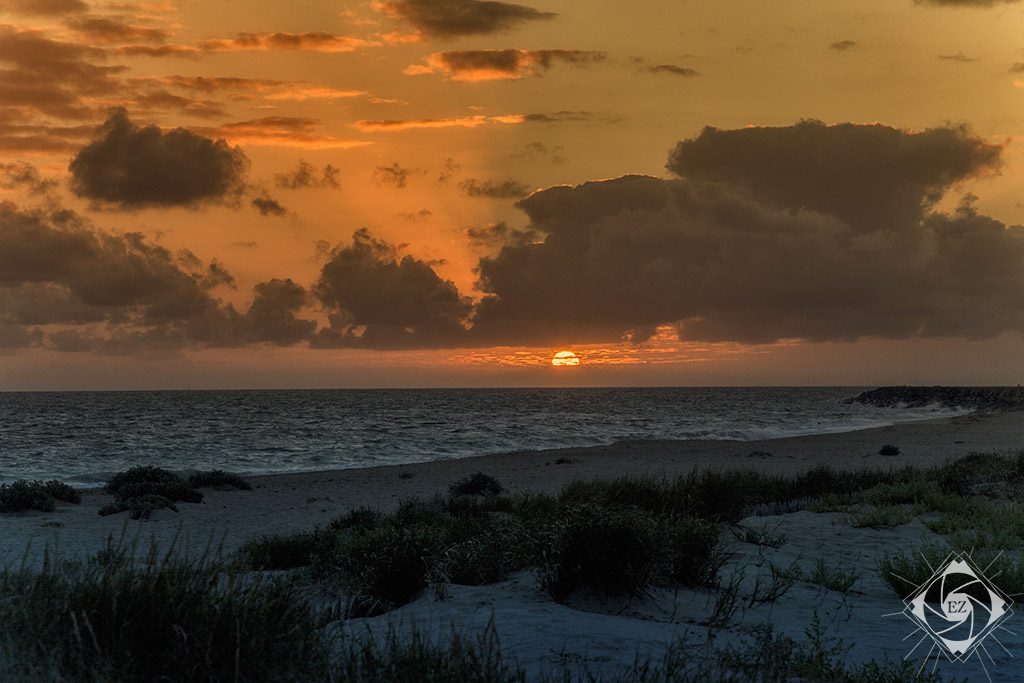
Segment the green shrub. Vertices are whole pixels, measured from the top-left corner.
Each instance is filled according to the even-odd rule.
[[[656,527],[650,515],[634,508],[611,508],[592,505],[581,505],[567,510],[542,545],[540,576],[542,587],[557,601],[563,601],[577,589],[585,588],[607,596],[638,596],[643,594],[658,573],[662,550]]]
[[[31,482],[22,480],[0,486],[0,512],[12,512],[28,510],[35,510],[45,512],[52,512],[55,508],[54,497],[38,482]]]
[[[82,499],[81,493],[77,490],[66,483],[55,480],[51,480],[43,483],[42,485],[45,491],[56,500],[73,504],[80,504]]]
[[[326,670],[326,650],[315,618],[300,589],[288,581],[253,578],[222,572],[217,566],[170,560],[153,563],[132,563],[122,553],[116,561],[62,566],[58,572],[0,572],[0,677],[4,680],[59,680],[99,683],[114,681],[305,681],[321,678]]]
[[[29,510],[36,510],[46,512],[52,512],[55,508],[55,501],[59,501],[77,504],[81,502],[81,493],[69,485],[57,480],[44,481],[32,481],[20,480],[8,484],[0,485],[0,512],[11,512]]]
[[[178,483],[182,481],[179,476],[165,469],[149,466],[140,466],[115,474],[104,487],[107,492],[114,495],[118,495],[124,487],[132,484],[161,482],[168,483]]]
[[[107,516],[128,511],[131,519],[137,520],[141,519],[148,520],[154,512],[163,509],[168,509],[174,512],[179,511],[173,502],[164,496],[153,494],[145,494],[129,498],[120,498],[101,507],[97,513],[101,516]]]
[[[497,479],[481,472],[477,472],[452,484],[449,488],[450,494],[454,496],[472,495],[495,496],[503,493],[503,487]]]
[[[223,470],[216,469],[214,470],[194,472],[188,479],[188,484],[194,488],[221,488],[219,489],[231,488],[248,491],[253,489],[251,484],[237,474],[227,472]]]
[[[104,516],[128,511],[132,519],[149,519],[152,513],[160,509],[170,509],[177,512],[176,502],[199,503],[203,502],[203,494],[195,489],[177,475],[164,469],[144,465],[114,475],[106,485],[104,490],[114,495],[114,502],[103,506],[98,513]]]

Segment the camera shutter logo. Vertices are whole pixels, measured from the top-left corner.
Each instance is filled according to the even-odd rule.
[[[953,662],[965,662],[975,656],[988,676],[986,660],[994,665],[994,660],[984,644],[991,640],[1010,655],[994,633],[1000,629],[1013,634],[1002,625],[1012,616],[1012,601],[985,573],[995,560],[984,570],[976,566],[967,553],[954,554],[948,556],[933,572],[929,578],[915,588],[904,601],[905,607],[902,613],[917,627],[906,639],[922,634],[905,658],[909,659],[924,643],[931,640],[931,645],[918,671],[919,675],[934,655],[933,672],[943,656]],[[916,585],[902,577],[898,577],[912,585]]]

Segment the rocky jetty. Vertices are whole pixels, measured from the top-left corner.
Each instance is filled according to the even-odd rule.
[[[1024,387],[954,387],[936,386],[930,387],[908,386],[894,386],[875,389],[863,392],[857,396],[846,400],[845,403],[859,403],[883,407],[921,407],[931,405],[938,405],[949,408],[975,409],[985,411],[1001,411],[1024,410]]]

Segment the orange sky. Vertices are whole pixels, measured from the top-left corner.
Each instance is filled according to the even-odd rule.
[[[373,2],[0,0],[0,199],[11,202],[0,227],[0,337],[0,389],[62,388],[568,384],[862,384],[910,382],[1018,383],[1024,380],[1024,294],[1016,277],[1024,211],[1024,2],[805,1],[615,2],[404,0]],[[797,131],[787,144],[805,159],[818,151],[793,125],[805,120],[893,129],[909,150],[933,144],[925,130],[965,125],[948,157],[926,148],[918,157],[846,159],[838,127],[825,130],[836,142],[837,183],[855,195],[868,161],[920,194],[926,209],[897,226],[860,226],[860,217],[803,201],[748,170],[716,166],[734,143],[706,140],[711,159],[665,168],[671,151],[706,128]],[[915,264],[939,253],[986,273],[993,258],[1005,279],[944,281],[944,261],[922,267],[894,290],[939,288],[948,308],[922,293],[878,315],[876,257],[862,257],[865,248]],[[638,209],[612,184],[568,209],[563,196],[546,191],[517,206],[529,193],[630,174],[653,176],[675,198],[681,183],[713,208]],[[831,239],[850,257],[825,266],[853,285],[831,288],[786,264],[788,221],[806,234],[793,244]],[[941,241],[961,228],[929,223],[935,215],[953,216],[967,193],[975,195],[969,219],[997,221],[1003,244]],[[729,239],[712,247],[723,211],[710,197],[767,216],[755,239],[728,220]],[[126,249],[154,272],[123,286],[82,273],[144,267],[118,260]],[[776,269],[741,287],[762,238]],[[263,318],[251,307],[260,283],[288,279],[296,291],[274,289]],[[128,186],[140,163],[167,189],[159,196]],[[148,125],[191,131],[191,139],[165,137],[139,153]],[[696,221],[702,232],[665,248],[650,246],[677,226],[684,234]],[[621,267],[622,300],[611,302],[601,274]],[[167,305],[202,296],[206,313],[166,313]],[[580,354],[580,367],[551,368],[550,358],[565,347]],[[369,232],[366,261],[352,262],[353,232]],[[108,136],[115,106],[122,107],[126,143]],[[570,234],[584,256],[560,272]],[[950,168],[920,181],[916,160]],[[760,138],[733,138],[757,160]],[[40,224],[68,242],[23,227],[29,215]],[[604,231],[610,253],[580,238]],[[863,307],[843,298],[864,282]],[[564,317],[550,297],[567,287]],[[889,320],[897,313],[915,320],[905,329]],[[589,227],[565,227],[586,213]],[[836,238],[838,220],[855,235]],[[76,260],[76,249],[103,253]],[[59,216],[73,210],[74,226]]]

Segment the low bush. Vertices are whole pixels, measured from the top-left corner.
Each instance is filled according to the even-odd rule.
[[[218,469],[196,472],[191,475],[188,480],[188,484],[194,488],[210,488],[243,490],[247,491],[252,490],[252,485],[239,475]]]
[[[105,490],[114,496],[114,501],[104,506],[99,510],[99,514],[104,516],[128,511],[132,519],[149,519],[153,512],[162,509],[177,511],[176,502],[199,503],[203,502],[203,494],[177,475],[167,470],[149,466],[141,466],[114,475],[106,485]]]
[[[55,509],[55,501],[59,501],[77,504],[81,503],[81,494],[69,485],[56,480],[44,481],[32,481],[20,480],[8,484],[0,485],[0,512],[12,512],[28,510],[35,510],[49,513]]]
[[[563,601],[577,589],[585,588],[607,596],[638,596],[643,594],[658,573],[663,553],[656,527],[650,516],[635,508],[614,508],[591,505],[582,505],[566,510],[542,546],[540,576],[542,587],[557,601]]]
[[[891,444],[886,444],[881,447],[878,453],[883,456],[895,456],[899,455],[901,451],[900,451],[899,447]]]
[[[0,486],[0,512],[11,512],[29,510],[34,510],[46,512],[52,512],[55,508],[54,498],[38,482],[16,481],[12,483]]]

